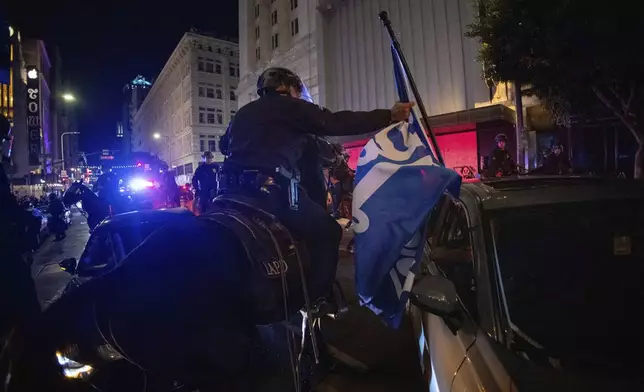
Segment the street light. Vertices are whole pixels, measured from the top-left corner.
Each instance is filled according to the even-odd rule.
[[[61,145],[62,166],[62,170],[65,170],[65,164],[64,145],[64,136],[67,135],[77,135],[81,133],[79,132],[63,132],[60,137]]]
[[[67,102],[74,102],[76,100],[75,96],[70,93],[66,93],[62,95],[63,100]]]
[[[168,151],[168,156],[170,163],[172,162],[172,158],[170,142],[170,138],[167,136],[160,134],[162,133],[156,132],[152,135],[155,140],[159,140],[163,138],[166,139],[167,142],[166,147]]]

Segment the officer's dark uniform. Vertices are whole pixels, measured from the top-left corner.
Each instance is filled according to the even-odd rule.
[[[501,142],[505,142],[507,146],[507,137],[503,134],[498,134],[495,138],[496,145],[490,155],[488,163],[488,175],[494,177],[500,174],[502,176],[509,176],[516,173],[516,166],[507,149],[502,149],[497,145]]]
[[[336,271],[339,245],[342,233],[341,228],[318,201],[313,201],[304,191],[299,194],[298,210],[290,209],[288,194],[289,179],[276,173],[276,168],[284,168],[293,172],[299,165],[310,134],[324,136],[354,135],[368,133],[387,126],[391,123],[391,110],[376,110],[369,112],[340,112],[334,113],[306,101],[267,90],[261,98],[246,105],[238,111],[231,129],[227,158],[224,164],[224,173],[232,178],[245,171],[256,170],[274,178],[280,188],[267,198],[270,202],[270,209],[295,236],[305,240],[311,259],[309,289],[312,299],[329,296]],[[248,192],[232,184],[226,184],[227,192]]]
[[[554,175],[566,174],[570,171],[571,167],[570,163],[563,153],[557,154],[553,152],[546,158],[544,164],[542,168],[542,172],[549,174],[556,174]]]
[[[192,179],[192,185],[198,198],[199,208],[202,213],[208,210],[212,200],[216,196],[217,188],[217,179],[218,165],[214,163],[209,164],[207,163],[203,163],[196,169]]]
[[[327,195],[327,191],[326,182],[322,168],[322,163],[319,156],[321,153],[319,146],[319,142],[317,138],[309,136],[304,146],[302,156],[298,162],[297,167],[300,171],[301,179],[300,184],[310,199],[321,206],[326,209]]]

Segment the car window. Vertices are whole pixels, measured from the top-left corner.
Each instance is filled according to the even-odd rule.
[[[79,262],[79,269],[100,267],[116,263],[117,259],[108,230],[101,230],[99,231],[95,231],[89,240]]]
[[[123,226],[112,231],[120,242],[125,256],[137,247],[157,229],[164,225],[160,222],[144,222],[139,224]]]
[[[477,303],[475,271],[470,232],[466,216],[465,207],[452,201],[448,205],[440,231],[435,237],[435,242],[431,249],[430,257],[444,276],[453,282],[464,306],[473,318],[477,319]]]

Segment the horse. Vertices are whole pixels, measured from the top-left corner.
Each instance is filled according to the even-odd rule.
[[[23,357],[17,358],[12,379],[19,390],[42,390],[42,384],[47,379],[47,389],[60,378],[60,369],[44,374],[33,369],[33,358],[46,357],[56,352],[77,362],[92,364],[87,369],[100,368],[92,382],[100,391],[146,390],[136,383],[143,381],[150,391],[175,390],[174,385],[190,383],[190,388],[205,391],[271,391],[310,390],[314,381],[309,381],[308,387],[299,389],[306,381],[299,376],[310,377],[318,359],[318,348],[312,312],[324,307],[308,298],[307,279],[316,276],[316,270],[309,265],[303,242],[289,232],[274,216],[267,212],[259,198],[223,195],[215,199],[214,208],[208,213],[181,223],[161,227],[130,253],[119,267],[104,275],[88,282],[53,303],[45,312],[37,331],[27,335]],[[302,325],[295,327],[303,309],[308,333],[303,332]],[[84,195],[86,187],[77,184],[69,195]],[[110,390],[100,386],[101,375],[110,378]],[[295,334],[298,329],[311,340],[299,340]],[[113,354],[97,358],[98,353],[107,350]],[[97,198],[85,195],[84,201],[96,202]],[[296,354],[303,346],[310,347],[309,351]],[[135,385],[114,385],[121,382]]]
[[[87,221],[90,231],[90,232],[103,220],[110,215],[110,207],[107,201],[98,197],[97,195],[81,182],[75,182],[63,193],[63,201],[66,206],[76,205],[80,200],[82,203],[82,208],[87,214]]]

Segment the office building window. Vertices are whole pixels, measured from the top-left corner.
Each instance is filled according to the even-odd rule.
[[[198,70],[204,72],[213,73],[214,71],[214,63],[212,59],[204,58],[199,56],[198,61]]]
[[[205,71],[205,63],[204,59],[200,57],[198,61],[198,71]]]
[[[236,111],[230,111],[230,121],[233,121],[236,113]]]
[[[202,107],[199,107],[199,123],[201,124],[205,124],[206,122],[206,108]]]
[[[260,30],[259,26],[256,26],[255,29],[255,36],[256,40],[260,38]]]
[[[279,34],[277,33],[272,36],[272,49],[274,50],[278,48],[279,46]]]
[[[290,3],[290,9],[293,10],[297,8],[298,6],[298,0],[291,0]]]
[[[236,68],[234,64],[230,64],[229,69],[229,76],[234,77],[238,76],[237,75],[236,72]]]
[[[223,99],[223,95],[222,90],[220,86],[218,86],[216,90],[216,98],[219,99]]]
[[[271,14],[271,23],[272,25],[276,25],[278,23],[277,10],[274,10]]]
[[[258,18],[260,14],[260,6],[259,4],[255,4],[255,17]]]
[[[231,89],[230,92],[230,100],[232,101],[236,101],[236,98],[235,91]]]
[[[217,150],[217,141],[213,139],[209,139],[212,137],[210,136],[209,135],[208,146],[208,150],[212,152],[216,152]]]
[[[205,150],[205,141],[206,143],[205,137],[206,139],[205,135],[200,135],[199,146],[200,144],[200,152],[204,152]]]
[[[198,89],[198,96],[201,97],[205,97],[205,92],[206,88],[202,86],[199,86]]]
[[[206,97],[209,98],[215,98],[214,88],[210,87],[209,87],[207,88],[206,89]]]
[[[220,62],[218,61],[216,65],[215,63],[215,73],[220,74],[222,73],[222,66]]]
[[[206,115],[207,113],[207,124],[214,124],[215,122],[215,109],[213,108],[207,108]]]
[[[299,33],[299,21],[297,17],[296,19],[292,20],[291,23],[291,33],[293,37]]]
[[[217,114],[217,123],[219,124],[223,124],[223,113],[221,109],[218,109],[216,110]]]
[[[258,46],[256,49],[256,60],[260,60],[261,58],[260,48]]]

